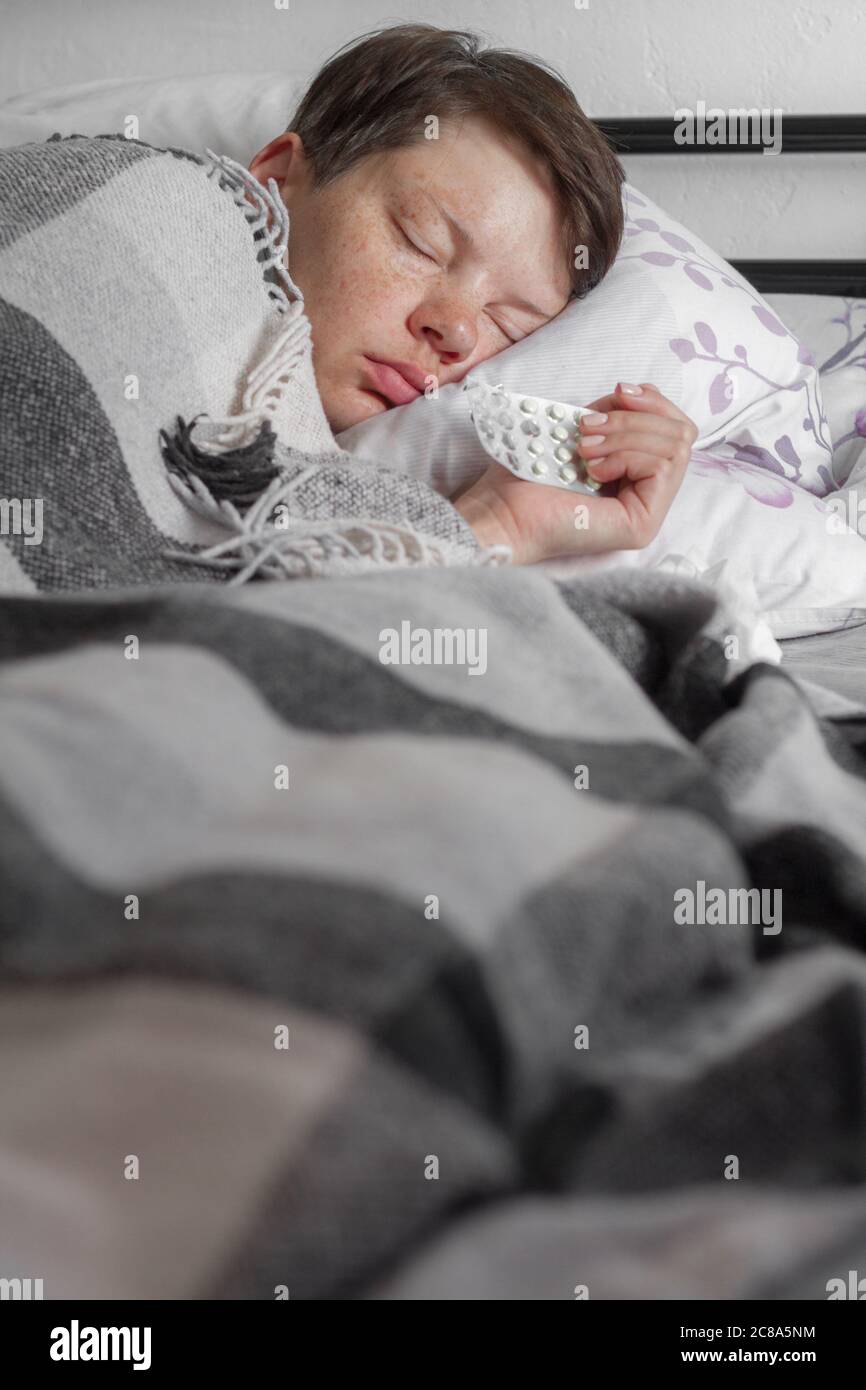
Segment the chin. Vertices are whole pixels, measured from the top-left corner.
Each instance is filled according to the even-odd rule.
[[[339,400],[332,402],[323,402],[328,421],[334,434],[342,432],[363,421],[381,413],[390,408],[389,404],[378,394],[358,388],[346,393],[342,393]]]

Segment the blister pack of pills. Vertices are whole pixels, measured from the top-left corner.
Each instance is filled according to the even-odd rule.
[[[536,397],[507,392],[502,385],[491,386],[484,382],[468,381],[463,388],[469,394],[470,414],[482,446],[493,459],[521,479],[585,494],[598,492],[602,485],[586,473],[584,462],[577,451],[580,418],[590,409]]]

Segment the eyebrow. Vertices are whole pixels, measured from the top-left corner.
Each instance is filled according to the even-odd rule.
[[[438,198],[427,190],[424,190],[425,196],[432,202],[436,209],[449,226],[453,235],[471,250],[477,251],[477,244],[471,233]],[[530,301],[517,297],[512,297],[509,302],[515,308],[535,314],[546,321],[556,316],[562,309],[558,309],[552,314]]]

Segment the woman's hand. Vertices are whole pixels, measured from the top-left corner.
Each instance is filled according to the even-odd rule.
[[[581,417],[578,450],[592,477],[607,485],[603,494],[579,494],[548,486],[538,486],[518,478],[494,462],[473,486],[458,496],[454,504],[484,546],[504,543],[512,547],[514,563],[531,563],[548,557],[644,547],[655,537],[681,483],[699,429],[650,382],[637,387],[620,383],[614,392],[590,404],[592,412],[605,418]]]

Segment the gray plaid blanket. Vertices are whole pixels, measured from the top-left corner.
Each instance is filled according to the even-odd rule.
[[[45,1298],[826,1298],[866,1269],[864,738],[856,725],[821,723],[797,684],[768,664],[732,670],[719,641],[726,624],[709,593],[680,579],[619,574],[560,586],[532,570],[468,566],[230,588],[199,585],[0,600],[0,1276],[43,1280]]]

